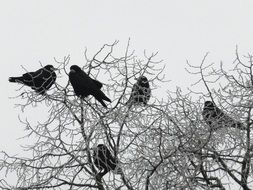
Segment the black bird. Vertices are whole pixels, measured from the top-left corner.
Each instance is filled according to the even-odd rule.
[[[72,65],[70,68],[69,78],[70,82],[72,85],[75,93],[78,97],[83,98],[88,97],[86,96],[90,95],[94,96],[96,100],[97,100],[106,108],[107,108],[106,104],[102,101],[104,100],[110,102],[112,101],[100,90],[102,86],[102,83],[89,77],[84,71],[82,71],[80,67],[76,65]]]
[[[102,144],[99,144],[94,150],[93,157],[94,163],[97,168],[102,172],[99,173],[103,176],[104,175],[111,170],[115,170],[115,169],[117,165],[116,159],[114,158],[109,150],[106,145]]]
[[[227,115],[221,110],[217,107],[215,105],[212,101],[207,101],[204,103],[204,107],[202,113],[203,118],[206,123],[210,126],[211,130],[216,130],[225,127],[229,127],[236,128],[244,130],[247,128],[240,122],[235,120]]]
[[[55,71],[56,69],[51,65],[46,65],[46,66],[34,72],[30,72],[26,73],[19,77],[9,77],[9,82],[14,82],[23,84],[30,87],[38,93],[42,95],[55,83],[56,79],[56,75]]]
[[[132,106],[130,105],[136,104],[143,103],[145,106],[149,100],[151,95],[151,91],[149,83],[146,77],[144,76],[140,76],[137,80],[137,81],[133,86],[131,94],[129,99],[126,103],[126,105]]]

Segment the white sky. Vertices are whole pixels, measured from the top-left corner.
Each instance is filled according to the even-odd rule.
[[[8,82],[8,76],[19,76],[24,72],[20,66],[24,66],[32,71],[39,68],[39,60],[44,64],[53,64],[53,57],[61,59],[70,53],[71,58],[71,64],[82,64],[84,48],[87,47],[90,52],[95,52],[105,43],[111,43],[115,40],[120,40],[120,46],[125,46],[129,36],[131,40],[131,46],[141,57],[144,49],[151,53],[159,50],[158,58],[163,59],[166,66],[167,79],[171,79],[174,86],[189,85],[192,77],[184,70],[187,58],[193,64],[198,65],[207,51],[211,53],[207,61],[218,63],[222,59],[226,65],[233,61],[236,44],[244,55],[253,51],[253,0],[247,0],[172,0],[100,0],[76,0],[72,1],[62,0],[11,0],[5,1],[1,0],[0,5],[0,46],[1,64],[0,85],[2,89],[0,95],[1,106],[0,145],[0,150],[5,150],[13,153],[19,149],[16,139],[25,134],[22,126],[18,121],[19,109],[14,109],[14,104],[19,101],[8,98],[16,94],[15,90],[18,86]]]

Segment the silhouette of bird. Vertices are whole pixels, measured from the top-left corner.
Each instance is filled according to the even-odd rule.
[[[106,145],[102,144],[99,144],[94,150],[93,154],[93,158],[95,166],[102,172],[99,173],[103,176],[104,175],[111,170],[115,170],[115,169],[117,165],[116,159],[114,158],[109,150]]]
[[[212,101],[207,101],[204,103],[204,107],[202,113],[203,118],[207,125],[208,124],[210,126],[211,130],[216,130],[225,127],[229,127],[236,128],[240,129],[245,130],[246,128],[243,124],[238,121],[235,120],[227,115],[221,110],[217,107],[215,105]]]
[[[34,72],[28,72],[19,77],[9,77],[9,82],[14,82],[23,84],[30,87],[38,93],[42,95],[55,83],[56,79],[56,75],[55,71],[56,69],[51,65],[46,65],[46,66]]]
[[[133,85],[132,92],[131,92],[129,100],[126,103],[126,105],[132,106],[130,105],[136,104],[143,103],[145,106],[149,100],[151,95],[151,91],[149,83],[146,77],[144,76],[140,76],[137,80],[137,82]]]
[[[76,65],[72,65],[70,68],[69,77],[70,82],[73,87],[75,93],[78,97],[83,98],[88,97],[86,96],[90,95],[94,96],[96,100],[97,100],[106,108],[107,108],[106,104],[102,101],[104,100],[110,102],[112,101],[100,90],[102,86],[102,83],[89,77],[84,71],[82,71],[80,67]]]

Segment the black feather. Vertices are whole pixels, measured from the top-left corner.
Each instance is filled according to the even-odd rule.
[[[79,97],[84,98],[90,95],[94,96],[96,100],[97,100],[106,108],[107,108],[106,104],[102,101],[104,100],[110,102],[112,101],[100,90],[102,86],[102,83],[89,77],[84,71],[82,71],[80,67],[76,65],[72,65],[70,68],[69,78],[70,82],[73,87],[75,94]]]
[[[235,120],[227,115],[221,110],[211,101],[206,101],[204,105],[204,107],[202,113],[203,118],[207,125],[209,125],[209,126],[211,130],[216,130],[225,127],[237,128],[242,130],[246,130],[246,127],[240,122]]]
[[[30,87],[38,93],[43,95],[46,91],[50,89],[50,87],[54,84],[56,80],[56,76],[55,69],[52,65],[46,65],[46,66],[34,72],[30,72],[26,73],[19,77],[9,77],[9,82],[14,82],[23,84]]]
[[[129,100],[125,103],[130,106],[134,104],[138,104],[142,103],[142,104],[146,105],[149,100],[151,95],[151,91],[149,83],[146,77],[144,76],[142,76],[138,78],[136,83],[133,86],[130,96]]]
[[[106,145],[102,144],[99,144],[95,149],[93,154],[93,158],[95,166],[101,171],[102,176],[106,174],[108,172],[115,169],[117,165],[116,159],[114,158],[109,150]]]

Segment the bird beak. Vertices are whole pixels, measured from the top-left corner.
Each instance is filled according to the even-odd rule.
[[[70,70],[71,73],[75,73],[76,71],[73,69]]]

